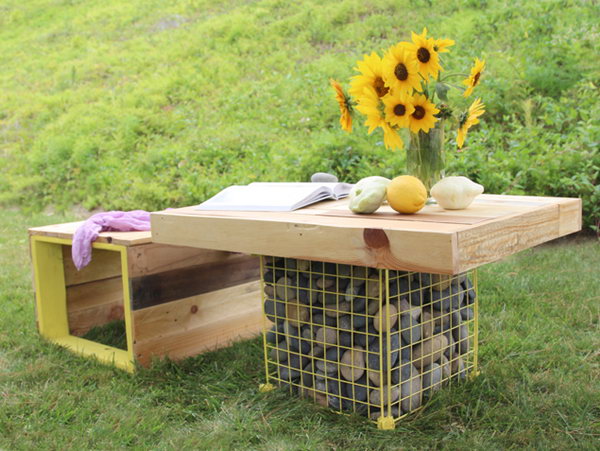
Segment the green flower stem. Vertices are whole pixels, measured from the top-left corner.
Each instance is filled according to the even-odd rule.
[[[433,128],[427,133],[420,131],[417,133],[411,133],[409,146],[407,152],[407,169],[409,174],[415,176],[421,180],[429,191],[432,186],[444,176],[445,163],[444,142],[444,120],[438,120]]]

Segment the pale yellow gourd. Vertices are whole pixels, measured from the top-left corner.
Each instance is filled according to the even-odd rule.
[[[476,197],[484,192],[484,187],[463,176],[450,176],[442,179],[433,186],[430,191],[431,195],[443,209],[454,210],[464,209],[468,207]]]
[[[373,176],[364,178],[357,182],[350,192],[349,197],[349,208],[352,212],[362,214],[370,214],[376,211],[381,205],[385,199],[387,186],[390,182],[390,180],[386,178],[378,176]]]

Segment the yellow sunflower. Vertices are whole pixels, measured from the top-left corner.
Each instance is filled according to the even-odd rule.
[[[382,100],[385,106],[385,118],[388,123],[393,126],[404,127],[409,127],[409,119],[414,110],[414,108],[411,102],[411,98],[405,91],[398,94],[387,94]]]
[[[391,127],[388,123],[384,121],[382,126],[384,133],[384,144],[387,149],[397,150],[401,150],[404,146],[404,142],[395,129]]]
[[[446,48],[455,45],[455,41],[451,39],[436,39],[434,42],[434,50],[439,53],[442,53],[450,51]]]
[[[361,73],[351,78],[349,93],[355,98],[359,97],[362,93],[364,88],[368,86],[373,87],[379,96],[382,97],[387,94],[388,90],[384,83],[382,73],[382,59],[374,52],[370,55],[364,55],[364,59],[357,62],[358,67],[354,69]]]
[[[383,79],[387,87],[396,91],[412,92],[413,89],[420,91],[422,90],[418,73],[418,68],[417,61],[407,45],[407,43],[401,42],[390,48],[382,60],[383,74]]]
[[[439,109],[436,108],[434,104],[429,101],[424,95],[418,94],[412,97],[411,102],[414,109],[409,119],[409,125],[411,132],[418,133],[421,129],[426,133],[434,126],[438,119],[433,115],[439,113]]]
[[[352,129],[352,121],[351,112],[352,108],[350,104],[348,99],[343,91],[342,87],[339,82],[333,79],[330,79],[330,83],[335,92],[336,99],[339,105],[340,109],[340,124],[342,129],[350,133]]]
[[[477,98],[469,108],[467,112],[463,114],[459,122],[459,127],[457,135],[457,144],[459,149],[463,147],[464,142],[469,128],[474,125],[480,122],[479,121],[478,117],[485,113],[484,109],[485,105],[481,103],[481,99]]]
[[[418,63],[419,72],[426,80],[430,74],[433,78],[437,78],[439,71],[443,69],[439,62],[439,56],[435,48],[436,41],[432,38],[426,38],[427,30],[425,27],[421,35],[417,35],[416,33],[412,32],[412,39],[413,43],[411,47],[412,52],[415,56]]]
[[[359,112],[367,117],[365,125],[369,127],[368,134],[370,134],[378,127],[382,126],[384,120],[381,112],[379,95],[372,86],[368,86],[363,89],[363,93],[357,98],[357,104],[356,108]]]
[[[474,65],[471,69],[469,77],[461,82],[468,87],[467,88],[464,93],[464,97],[468,97],[472,92],[474,88],[478,85],[481,76],[485,67],[485,60],[480,60],[476,57]]]

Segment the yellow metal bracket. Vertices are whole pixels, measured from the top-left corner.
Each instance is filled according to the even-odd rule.
[[[393,417],[389,416],[380,416],[377,420],[377,428],[381,430],[391,430],[395,429],[395,422]]]

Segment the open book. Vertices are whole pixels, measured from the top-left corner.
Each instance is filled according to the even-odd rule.
[[[326,199],[340,199],[348,195],[353,185],[345,183],[314,183],[310,182],[284,183],[255,182],[244,186],[230,186],[198,206],[197,210],[207,210],[260,211],[292,211]]]

